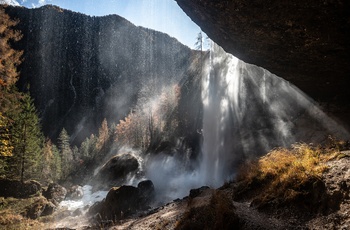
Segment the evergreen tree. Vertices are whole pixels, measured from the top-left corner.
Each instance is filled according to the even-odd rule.
[[[97,140],[98,140],[92,133],[90,137],[91,138],[86,138],[82,143],[80,147],[79,151],[84,161],[85,160],[89,160],[95,157],[97,150],[96,145],[97,147]]]
[[[61,163],[61,178],[64,179],[68,176],[71,171],[73,163],[73,153],[70,147],[69,138],[70,140],[70,138],[66,130],[63,128],[58,138],[58,148],[60,153]]]
[[[203,36],[202,31],[200,31],[197,36],[196,38],[195,49],[200,50],[198,51],[203,51]]]
[[[13,168],[19,173],[21,181],[33,177],[38,177],[40,172],[39,171],[40,166],[39,163],[41,154],[42,144],[42,140],[43,140],[38,116],[32,99],[29,94],[24,94],[21,100],[21,112],[12,118],[14,118],[13,126],[11,128],[11,135],[12,141],[14,148]]]
[[[56,181],[62,178],[62,163],[60,154],[58,149],[56,145],[52,145],[53,160],[54,160],[52,164],[51,169],[53,173],[52,174],[52,180]]]

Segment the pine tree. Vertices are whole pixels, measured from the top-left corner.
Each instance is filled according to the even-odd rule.
[[[14,119],[13,125],[11,128],[11,134],[12,142],[14,146],[14,151],[13,166],[17,169],[17,173],[19,173],[21,181],[30,178],[39,176],[39,170],[40,166],[39,164],[41,153],[43,138],[39,121],[35,107],[32,99],[29,94],[23,94],[21,101],[21,112],[13,117]]]
[[[54,181],[56,181],[62,178],[62,162],[60,154],[58,149],[56,145],[52,145],[53,160],[54,160],[51,167],[52,175],[53,182]]]
[[[200,31],[197,36],[196,38],[195,49],[200,50],[198,51],[203,51],[203,36],[202,31]]]
[[[89,160],[95,157],[95,156],[97,152],[97,147],[96,149],[98,139],[92,134],[91,134],[90,138],[86,138],[82,143],[79,149],[79,151],[83,160]]]
[[[68,176],[71,171],[73,163],[73,153],[70,146],[69,140],[70,138],[66,130],[66,129],[63,128],[58,138],[58,148],[60,153],[61,163],[61,178],[64,179]]]

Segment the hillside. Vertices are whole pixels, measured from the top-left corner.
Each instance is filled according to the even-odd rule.
[[[194,53],[187,47],[165,34],[148,29],[135,26],[131,23],[118,15],[110,15],[102,17],[92,17],[53,6],[47,5],[40,8],[32,9],[8,6],[5,11],[13,18],[19,19],[19,23],[16,28],[22,32],[23,38],[20,42],[15,44],[15,48],[24,51],[23,62],[20,68],[21,75],[18,85],[21,90],[26,90],[30,85],[30,91],[41,117],[45,135],[55,139],[60,131],[65,128],[71,136],[71,141],[79,144],[84,138],[92,133],[96,133],[99,126],[105,117],[110,123],[118,122],[128,114],[132,106],[136,104],[140,90],[143,86],[156,85],[158,90],[163,86],[180,81],[191,64]]]

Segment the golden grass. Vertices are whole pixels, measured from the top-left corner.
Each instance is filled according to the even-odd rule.
[[[317,145],[317,147],[303,143],[299,143],[293,145],[290,149],[282,148],[277,148],[273,150],[266,155],[262,157],[257,161],[245,164],[239,174],[238,180],[247,184],[252,184],[259,185],[261,190],[259,194],[261,202],[270,200],[274,198],[284,198],[285,201],[298,195],[306,185],[321,179],[322,173],[328,169],[327,168],[326,162],[337,157],[340,153],[337,148],[323,148]]]

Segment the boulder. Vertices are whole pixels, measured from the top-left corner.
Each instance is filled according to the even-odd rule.
[[[73,200],[77,200],[82,198],[84,194],[82,187],[78,185],[75,185],[71,187],[67,192],[67,193],[66,197]]]
[[[140,208],[145,208],[154,200],[155,196],[155,191],[153,182],[150,180],[146,180],[140,182],[137,187],[139,191],[139,200]]]
[[[111,188],[106,197],[102,202],[95,203],[89,210],[89,214],[97,216],[100,218],[99,221],[114,220],[119,220],[129,216],[137,211],[146,209],[153,200],[155,195],[153,182],[149,180],[139,182],[138,187],[124,185],[120,187],[115,187]]]
[[[120,219],[133,213],[138,209],[139,205],[139,192],[138,188],[131,186],[124,186],[119,187],[115,187],[110,190],[107,195],[101,215],[103,217],[107,217],[107,219],[113,219],[115,218]]]
[[[130,173],[137,172],[139,165],[138,160],[130,153],[122,153],[124,154],[119,154],[115,156],[108,160],[108,162],[102,166],[102,167],[97,175],[97,180],[105,184],[109,184],[113,186],[123,184],[124,181],[126,176]]]
[[[25,198],[28,198],[41,192],[42,188],[40,183],[36,181],[32,180],[24,182],[19,181],[21,180],[0,179],[0,196],[3,197]]]
[[[51,202],[48,201],[44,209],[41,214],[41,216],[45,216],[52,215],[56,210],[57,209],[56,205],[55,205]]]
[[[56,209],[56,206],[51,202],[50,202],[45,198],[41,196],[40,196],[30,205],[26,207],[26,212],[21,214],[31,219],[37,219],[42,216],[52,215]]]
[[[58,205],[61,201],[65,199],[67,192],[67,190],[63,187],[58,184],[54,183],[50,183],[46,191],[43,192],[43,196],[53,203],[53,204]]]

